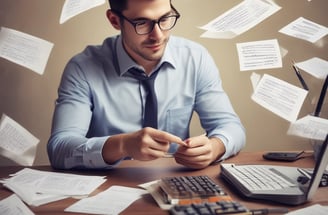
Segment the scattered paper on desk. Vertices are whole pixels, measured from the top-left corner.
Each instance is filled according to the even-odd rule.
[[[327,77],[328,73],[328,61],[322,59],[317,57],[314,57],[312,58],[302,62],[297,62],[296,65],[299,68],[313,76],[319,79],[324,79]]]
[[[39,74],[43,74],[51,51],[53,47],[53,43],[47,41],[12,29],[2,27],[0,33],[0,57],[4,58],[19,65],[23,66]]]
[[[326,136],[328,133],[328,120],[323,118],[308,115],[296,121],[291,123],[289,128],[287,132],[287,134],[316,140],[325,140]]]
[[[0,214],[7,215],[33,215],[35,214],[14,194],[12,194],[12,195],[0,201]]]
[[[105,3],[105,0],[65,0],[62,11],[60,19],[60,24],[62,24],[71,18],[79,14],[92,8],[96,7]]]
[[[328,28],[326,27],[311,21],[302,17],[299,17],[299,18],[279,30],[279,32],[290,36],[308,41],[312,43],[314,43],[323,37],[328,34]]]
[[[82,198],[88,196],[92,192],[99,186],[107,180],[102,176],[88,176],[64,173],[53,172],[36,170],[28,168],[25,168],[10,176],[12,177],[2,180],[1,183],[6,187],[14,192],[25,202],[30,205],[37,206],[54,201],[65,198],[70,197]]]
[[[5,114],[3,114],[0,121],[0,154],[17,163],[24,166],[32,166],[35,159],[36,151],[39,140],[30,133],[24,128],[12,119]]]
[[[119,186],[112,186],[106,190],[94,196],[82,199],[65,209],[66,212],[72,212],[92,214],[106,214],[115,215],[120,213],[136,200],[140,198],[143,194],[147,194],[147,191],[138,188],[134,188]]]
[[[208,31],[204,33],[200,37],[215,38],[222,38],[226,39],[235,37],[243,33],[256,25],[282,8],[277,5],[272,1],[268,0],[245,0],[207,24],[201,27],[203,29]]]
[[[310,206],[293,211],[286,214],[287,215],[307,215],[311,214],[320,215],[327,215],[328,213],[328,206],[323,206],[319,204],[315,204],[315,205]]]
[[[49,194],[44,194],[36,192],[33,187],[26,187],[25,185],[13,184],[9,183],[4,185],[6,187],[10,190],[14,192],[19,198],[27,204],[31,206],[38,206],[46,204],[52,202],[64,199],[70,197],[68,196]]]
[[[239,58],[240,68],[241,71],[257,70],[261,69],[282,68],[282,62],[279,45],[277,39],[272,40],[254,41],[255,42],[238,43],[236,44]]]
[[[284,81],[274,77],[267,74],[264,74],[257,86],[251,98],[257,103],[263,107],[269,110],[279,116],[287,120],[292,122],[296,121],[298,115],[308,91],[290,84]]]

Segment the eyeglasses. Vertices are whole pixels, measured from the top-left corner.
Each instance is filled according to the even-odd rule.
[[[115,13],[120,17],[124,19],[134,26],[135,32],[140,35],[150,34],[153,30],[156,23],[162,31],[166,31],[172,29],[175,25],[177,20],[180,16],[180,14],[174,9],[175,14],[161,16],[158,20],[140,19],[133,20],[129,19],[122,14],[121,12],[112,10]]]

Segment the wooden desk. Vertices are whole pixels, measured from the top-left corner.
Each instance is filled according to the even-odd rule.
[[[218,177],[220,170],[219,165],[214,165],[202,170],[198,170],[196,171],[187,169],[182,166],[175,163],[174,159],[170,158],[164,158],[148,162],[132,161],[124,161],[118,168],[105,171],[73,171],[73,173],[91,175],[107,175],[107,181],[97,189],[94,193],[104,190],[113,185],[120,185],[124,186],[135,187],[139,184],[159,179],[159,178],[167,176],[192,175],[207,175],[224,188],[225,191],[234,199],[239,201],[247,207],[251,209],[269,207],[280,207],[283,205],[274,203],[248,200],[241,197],[231,189],[229,187],[222,179]],[[243,152],[238,155],[226,161],[243,164],[268,164],[292,166],[307,167],[313,167],[314,163],[312,155],[294,162],[275,162],[267,161],[262,158],[262,152]],[[150,214],[154,215],[161,214],[168,214],[168,212],[160,209],[157,204],[150,195],[145,195],[144,197],[136,201],[125,210],[121,214]],[[63,210],[77,200],[69,199],[71,198],[36,207],[30,207],[37,214],[67,214]],[[312,201],[300,206],[288,206],[289,210],[294,210],[316,204],[328,205],[328,187],[324,187],[318,189]],[[0,178],[6,177],[10,174],[15,173],[23,167],[0,167]],[[12,194],[13,193],[0,185],[0,200]],[[41,170],[53,171],[52,167],[46,166],[34,167]]]

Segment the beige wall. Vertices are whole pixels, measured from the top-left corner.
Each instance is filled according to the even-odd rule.
[[[196,27],[205,24],[240,2],[240,0],[173,0],[174,6],[183,14],[172,33],[197,41],[207,47],[214,58],[220,70],[224,83],[224,87],[229,95],[236,111],[240,116],[247,130],[247,145],[244,151],[263,150],[298,150],[310,148],[309,141],[299,138],[285,135],[290,123],[253,102],[250,98],[252,91],[250,79],[251,72],[240,72],[235,43],[277,38],[281,46],[289,51],[283,61],[283,68],[254,71],[260,74],[267,73],[299,86],[299,83],[291,68],[291,60],[302,61],[317,56],[327,60],[328,53],[327,44],[328,40],[327,36],[314,44],[278,33],[279,29],[301,16],[328,27],[327,0],[276,0],[275,2],[281,6],[281,10],[258,25],[240,36],[229,40],[207,39],[199,37],[203,31]],[[59,18],[64,0],[0,0],[0,25],[33,35],[49,41],[55,44],[51,53],[44,75],[39,75],[25,68],[0,58],[0,114],[5,113],[23,126],[40,139],[35,164],[49,164],[46,152],[46,144],[50,133],[51,121],[57,89],[64,66],[71,56],[81,51],[88,44],[100,44],[105,37],[118,33],[107,22],[105,15],[108,3],[81,14],[60,25]],[[310,100],[316,96],[320,82],[306,74],[305,76],[311,87],[310,94],[303,107],[300,117],[314,110]],[[191,130],[193,134],[200,134],[202,131],[195,115]],[[13,164],[8,160],[0,156],[0,165]]]

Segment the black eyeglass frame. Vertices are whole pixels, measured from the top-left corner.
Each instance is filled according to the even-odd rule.
[[[176,24],[177,21],[180,17],[181,16],[177,10],[172,6],[171,7],[172,9],[175,14],[169,15],[165,15],[156,20],[155,20],[143,19],[145,20],[150,21],[152,22],[152,26],[153,27],[149,28],[149,32],[143,33],[139,33],[137,29],[138,24],[140,24],[137,22],[144,20],[142,19],[138,20],[139,21],[134,21],[124,16],[120,11],[112,10],[112,12],[113,12],[119,16],[121,18],[122,18],[130,23],[134,27],[135,31],[138,35],[145,35],[150,33],[153,31],[155,24],[158,24],[159,28],[163,31],[167,31],[172,29]],[[171,27],[166,29],[163,29],[160,24],[163,19],[172,18],[170,17],[175,17],[175,19]]]

